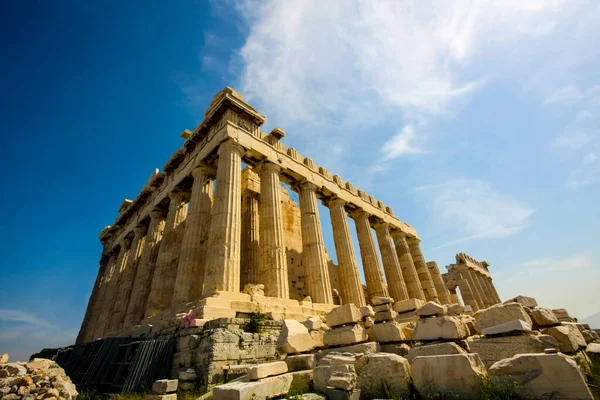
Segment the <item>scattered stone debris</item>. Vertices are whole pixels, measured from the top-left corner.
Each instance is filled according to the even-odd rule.
[[[75,386],[62,368],[53,361],[45,359],[34,359],[27,363],[16,362],[8,363],[8,355],[1,356],[0,369],[0,397],[4,400],[75,400],[78,394]]]

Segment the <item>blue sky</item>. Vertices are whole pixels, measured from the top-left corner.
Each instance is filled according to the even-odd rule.
[[[180,131],[195,127],[213,95],[227,84],[239,90],[267,119],[265,132],[279,125],[287,131],[285,143],[391,206],[398,217],[418,229],[426,259],[437,261],[443,270],[459,251],[489,262],[501,298],[522,294],[533,295],[543,307],[565,307],[580,319],[600,311],[599,281],[600,113],[600,6],[595,1],[405,2],[285,2],[269,1],[180,2],[176,9],[163,2],[16,2],[5,4],[2,14],[2,114],[0,124],[5,177],[0,205],[5,212],[0,227],[0,350],[20,360],[44,346],[66,345],[74,342],[96,274],[101,251],[97,236],[103,227],[113,222],[122,199],[135,197],[155,167],[161,167],[182,142]],[[326,209],[320,208],[328,250],[335,257]]]

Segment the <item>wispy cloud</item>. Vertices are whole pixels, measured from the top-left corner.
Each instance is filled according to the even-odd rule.
[[[550,96],[545,100],[544,104],[556,104],[554,103],[563,104],[571,104],[577,102],[583,98],[583,94],[576,86],[570,85],[565,87],[561,88],[556,91]]]
[[[49,322],[32,314],[20,310],[4,309],[0,309],[0,321],[7,321],[14,322],[23,323],[46,328],[53,328],[56,326]]]
[[[434,185],[420,186],[415,189],[417,195],[421,194],[427,205],[432,209],[438,224],[442,227],[451,228],[454,233],[463,233],[459,238],[439,245],[436,249],[476,239],[503,238],[517,233],[528,227],[528,221],[535,210],[508,196],[499,193],[492,189],[490,185],[483,181],[466,179],[460,179]]]
[[[567,258],[562,259],[546,258],[542,258],[525,261],[518,264],[519,270],[523,273],[530,273],[538,271],[556,271],[588,268],[592,266],[591,254],[587,251],[586,253],[576,254]]]
[[[380,150],[383,156],[384,161],[390,160],[399,157],[410,154],[423,153],[423,151],[414,144],[416,137],[414,128],[412,124],[408,124],[397,134],[384,143]]]

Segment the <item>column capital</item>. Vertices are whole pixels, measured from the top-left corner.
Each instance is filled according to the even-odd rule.
[[[151,211],[150,211],[149,215],[151,219],[164,218],[164,210],[160,209],[155,209]]]
[[[341,198],[337,197],[338,196],[334,196],[329,199],[328,199],[326,203],[328,207],[344,207],[347,203],[346,201]]]
[[[123,238],[119,243],[119,244],[121,247],[121,249],[127,249],[130,247],[132,240],[131,238]]]
[[[229,139],[222,143],[221,144],[218,149],[217,152],[218,155],[222,155],[220,154],[225,151],[230,151],[238,153],[241,157],[244,153],[246,149],[240,144],[232,139]]]
[[[308,190],[312,192],[316,191],[318,187],[317,185],[305,179],[295,184],[303,190]]]
[[[272,170],[276,171],[276,172],[280,173],[282,168],[281,166],[273,162],[269,161],[265,159],[260,165],[259,169]]]
[[[135,236],[140,237],[144,235],[146,233],[147,227],[143,225],[138,225],[133,229]]]
[[[406,237],[408,245],[419,245],[421,243],[421,239],[414,237],[408,237],[408,236]]]
[[[183,203],[189,201],[189,194],[190,193],[177,190],[177,191],[170,192],[168,195],[169,199],[172,201]]]
[[[385,222],[379,222],[373,225],[374,229],[377,231],[381,230],[389,236],[390,235],[389,228],[389,223]]]
[[[194,178],[198,178],[198,177],[203,175],[212,177],[216,175],[216,169],[211,166],[201,163],[200,164],[193,168],[192,171],[192,175]]]
[[[352,219],[356,220],[369,219],[367,218],[371,215],[369,213],[364,210],[360,208],[358,209],[353,211],[348,214]]]

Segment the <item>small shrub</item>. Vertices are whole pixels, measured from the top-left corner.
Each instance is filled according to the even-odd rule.
[[[251,313],[250,318],[248,322],[241,327],[245,332],[254,333],[262,333],[264,329],[264,324],[267,319],[267,315],[259,312],[257,313]]]

